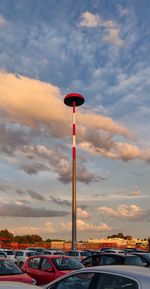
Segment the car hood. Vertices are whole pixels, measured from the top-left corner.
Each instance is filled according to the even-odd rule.
[[[75,270],[62,270],[60,271],[59,272],[60,277],[61,276],[71,272]]]
[[[33,282],[32,278],[25,273],[21,274],[7,275],[0,275],[0,281],[13,281],[26,283],[31,284],[33,284]]]

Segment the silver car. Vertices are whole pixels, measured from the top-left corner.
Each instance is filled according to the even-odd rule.
[[[43,288],[47,289],[150,289],[150,269],[144,267],[124,265],[121,266],[117,265],[101,266],[87,268],[78,270],[64,276],[55,280]]]

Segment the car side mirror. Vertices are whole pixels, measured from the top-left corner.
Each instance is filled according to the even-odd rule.
[[[52,272],[53,270],[53,268],[51,267],[49,267],[45,270],[48,272]]]

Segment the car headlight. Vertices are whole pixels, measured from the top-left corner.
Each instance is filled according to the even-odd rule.
[[[36,285],[36,280],[32,278],[32,284],[35,285]]]

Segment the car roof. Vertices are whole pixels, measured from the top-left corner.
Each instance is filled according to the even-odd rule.
[[[109,265],[105,265],[103,266],[89,267],[88,270],[91,271],[92,269],[93,268],[95,272],[104,272],[120,274],[125,276],[125,275],[129,277],[134,277],[132,276],[139,277],[148,277],[150,281],[150,269],[145,267],[140,266],[128,265]],[[83,270],[85,269],[81,269],[79,270]]]
[[[135,254],[128,253],[122,252],[116,252],[118,253],[110,252],[101,252],[103,253],[98,253],[97,255],[97,253],[93,255],[88,256],[87,258],[92,257],[93,258],[97,256],[107,256],[105,255],[110,256],[119,256],[124,257],[135,256]]]
[[[72,256],[60,255],[51,255],[47,254],[49,255],[43,254],[39,254],[41,255],[30,256],[29,259],[36,258],[47,257],[51,259],[60,258],[71,258],[72,260]]]

